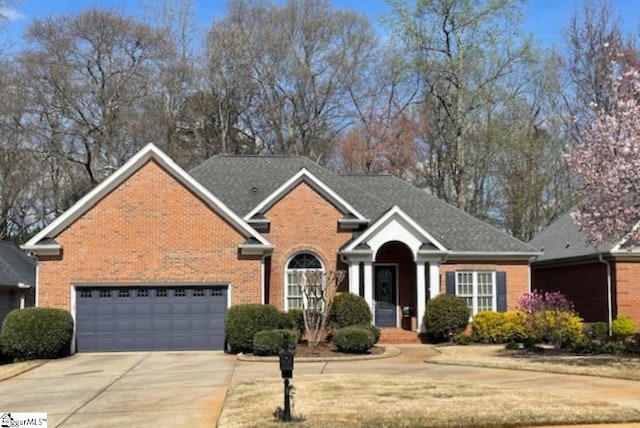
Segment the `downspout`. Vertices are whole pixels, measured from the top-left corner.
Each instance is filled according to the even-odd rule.
[[[612,292],[611,273],[611,269],[610,262],[604,260],[602,253],[597,256],[599,256],[599,262],[600,262],[606,265],[607,273],[607,287],[608,321],[608,333],[610,337],[612,334]]]

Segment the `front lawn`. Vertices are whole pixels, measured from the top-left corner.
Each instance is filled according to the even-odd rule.
[[[579,424],[623,422],[640,422],[640,412],[600,402],[577,400],[527,390],[485,386],[457,382],[370,375],[306,375],[294,379],[293,416],[304,419],[295,426],[332,427],[469,427],[498,427],[567,424]],[[223,428],[283,426],[273,416],[274,411],[282,405],[283,385],[280,379],[267,379],[238,385],[229,390],[218,426]]]
[[[535,353],[506,350],[504,345],[472,345],[468,346],[442,346],[436,348],[441,354],[424,360],[428,363],[452,365],[459,365],[535,371],[597,376],[633,380],[640,380],[640,356],[598,355],[584,355]]]

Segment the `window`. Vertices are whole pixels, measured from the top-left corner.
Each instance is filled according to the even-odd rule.
[[[311,253],[300,253],[292,258],[287,265],[286,274],[286,283],[285,292],[286,310],[297,309],[303,309],[305,301],[304,287],[310,287],[311,295],[319,295],[324,287],[324,269],[319,259]],[[312,297],[312,301],[308,302],[312,307],[318,302]]]
[[[465,299],[470,310],[473,316],[478,312],[487,311],[496,311],[496,279],[495,272],[479,271],[481,272],[456,272],[456,287],[455,291],[456,295]]]
[[[80,292],[80,297],[83,298],[91,298],[92,296],[92,291],[87,289],[81,289]]]

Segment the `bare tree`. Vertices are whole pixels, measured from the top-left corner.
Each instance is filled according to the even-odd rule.
[[[333,9],[328,0],[289,0],[282,5],[258,1],[240,0],[229,4],[228,15],[213,24],[209,37],[209,52],[211,88],[220,100],[233,100],[225,103],[239,108],[239,128],[255,139],[258,151],[269,153],[294,153],[308,156],[319,161],[326,161],[341,132],[349,123],[353,108],[350,90],[357,85],[366,66],[367,58],[375,44],[375,36],[367,18],[353,12]]]
[[[322,340],[325,332],[326,322],[329,316],[336,292],[340,284],[344,279],[345,275],[345,271],[315,271],[311,270],[298,273],[300,277],[298,281],[302,289],[303,301],[303,317],[309,345],[312,348],[317,347]]]
[[[78,196],[102,180],[121,165],[146,142],[137,127],[143,114],[142,104],[149,94],[150,83],[156,79],[157,68],[155,61],[161,56],[165,42],[161,34],[144,25],[115,12],[93,9],[77,14],[37,20],[27,29],[26,38],[28,46],[19,57],[25,84],[28,88],[29,109],[21,125],[30,133],[34,145],[48,157],[55,157],[57,166],[64,165],[70,187],[69,194]]]
[[[489,163],[497,150],[487,129],[490,120],[512,94],[508,89],[518,75],[532,60],[530,42],[519,32],[521,16],[520,3],[515,0],[476,2],[465,0],[429,0],[415,3],[404,0],[390,1],[394,13],[388,20],[398,38],[402,40],[407,54],[413,59],[414,69],[422,84],[424,108],[423,113],[429,133],[423,154],[421,183],[439,197],[477,216],[486,216],[490,206],[489,177],[492,167]]]

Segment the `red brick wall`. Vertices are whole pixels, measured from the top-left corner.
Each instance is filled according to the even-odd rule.
[[[40,306],[70,309],[70,285],[75,284],[145,284],[180,282],[209,283],[230,283],[232,287],[232,304],[261,302],[261,259],[240,259],[237,246],[245,240],[243,236],[155,162],[150,161],[55,238],[63,247],[62,256],[40,259],[38,289]]]
[[[607,286],[607,277],[606,264],[596,262],[559,267],[532,267],[532,288],[545,292],[552,292],[559,291],[574,303],[575,309],[586,322],[608,321]]]
[[[640,331],[640,262],[633,262],[626,261],[622,262],[615,262],[612,267],[613,274],[615,279],[615,287],[616,307],[617,311],[614,313],[614,317],[617,315],[624,315],[629,317],[635,322],[636,330]]]
[[[339,260],[339,249],[351,236],[351,232],[338,232],[338,220],[343,216],[340,211],[312,188],[304,182],[294,188],[264,214],[270,221],[270,232],[263,234],[275,247],[272,258],[269,303],[280,309],[284,309],[284,284],[286,263],[296,254],[300,252],[310,252],[319,257],[326,269],[334,271],[338,269],[347,271],[347,267]],[[339,291],[348,291],[348,280],[346,275]]]
[[[463,262],[452,262],[444,264],[440,266],[440,293],[446,293],[446,272],[452,272],[465,270],[470,271],[500,271],[506,273],[507,298],[507,306],[509,310],[516,308],[520,299],[524,293],[529,292],[529,267],[527,261],[519,262],[518,261],[501,263],[480,261],[475,262],[471,261],[465,261]]]

